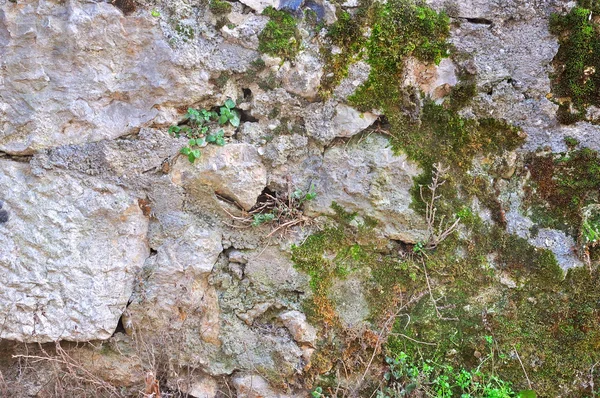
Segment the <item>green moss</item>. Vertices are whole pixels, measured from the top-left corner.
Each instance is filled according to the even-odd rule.
[[[328,28],[327,37],[331,42],[332,45],[337,47],[341,50],[337,53],[332,52],[330,47],[326,47],[322,48],[321,54],[325,62],[325,69],[321,83],[321,95],[326,98],[336,86],[340,83],[343,78],[347,76],[349,65],[361,58],[364,45],[364,33],[367,25],[371,18],[371,11],[372,0],[360,0],[358,9],[353,15],[345,11],[339,11],[337,17],[337,21]]]
[[[579,6],[574,8],[566,15],[552,14],[550,21],[550,31],[558,37],[560,46],[554,61],[556,73],[553,77],[553,94],[561,104],[557,116],[562,123],[569,124],[585,118],[585,110],[590,105],[600,105],[600,28],[590,14],[594,11],[584,6],[591,6],[596,10],[598,6],[594,1],[579,1]]]
[[[447,57],[450,47],[446,41],[449,35],[449,18],[443,13],[438,13],[421,3],[408,0],[393,0],[385,4],[374,3],[372,28],[371,35],[366,43],[368,62],[371,66],[370,76],[365,84],[359,88],[352,98],[354,104],[366,110],[373,109],[382,109],[387,115],[401,111],[403,107],[403,98],[405,94],[399,83],[403,80],[402,75],[406,58],[411,55],[424,62],[431,63],[439,63],[443,57]]]
[[[469,104],[472,99],[477,93],[476,85],[474,81],[470,80],[464,80],[452,88],[449,98],[449,104],[452,110],[458,110],[464,107]]]
[[[539,396],[560,396],[562,390],[569,389],[571,396],[584,396],[587,392],[585,383],[574,383],[574,375],[581,374],[585,380],[592,365],[600,359],[600,332],[597,327],[600,311],[600,292],[595,287],[600,280],[598,270],[591,271],[581,268],[570,270],[565,277],[551,251],[531,247],[524,239],[507,234],[498,227],[486,225],[472,216],[468,223],[469,237],[463,241],[454,236],[443,243],[424,263],[432,280],[433,292],[442,319],[438,316],[423,280],[423,265],[419,259],[409,259],[406,268],[415,270],[417,283],[403,293],[405,297],[423,295],[414,307],[404,312],[409,316],[399,317],[386,347],[388,356],[396,356],[402,351],[414,358],[421,358],[434,361],[438,364],[469,369],[478,367],[483,371],[513,382],[517,388],[526,389],[527,385],[516,351],[525,365],[530,379]],[[481,364],[480,359],[489,354],[489,347],[484,338],[493,335],[494,345],[493,359]],[[506,282],[500,283],[500,279],[513,281],[513,288]]]
[[[209,7],[212,13],[216,15],[222,15],[230,13],[231,11],[232,6],[229,2],[221,0],[211,0],[209,4]]]
[[[272,7],[268,7],[263,11],[263,15],[269,16],[270,20],[259,35],[259,44],[258,51],[286,59],[294,59],[300,48],[301,41],[297,27],[297,23],[294,17],[287,12],[277,10]]]
[[[581,225],[581,209],[589,204],[597,203],[600,198],[598,194],[600,187],[600,159],[597,152],[588,148],[575,150],[572,145],[568,152],[548,154],[530,154],[526,161],[526,165],[531,174],[531,181],[528,188],[525,206],[531,213],[533,219],[543,227],[548,227],[562,230],[577,238]]]

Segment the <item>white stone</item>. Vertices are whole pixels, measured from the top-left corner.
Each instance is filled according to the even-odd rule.
[[[364,130],[371,125],[377,120],[377,116],[369,112],[360,112],[350,106],[343,104],[338,104],[335,109],[336,113],[333,119],[333,127],[335,130],[335,137],[350,137]]]
[[[196,59],[192,68],[184,68],[175,51],[170,47],[155,18],[148,14],[124,16],[117,8],[107,2],[43,2],[39,5],[5,3],[0,11],[0,90],[2,97],[0,108],[0,151],[18,154],[29,153],[49,147],[110,139],[132,133],[160,116],[162,111],[193,103],[212,93],[208,80],[210,76]],[[202,61],[209,62],[210,57],[201,57]],[[215,58],[222,58],[221,53],[215,53]],[[237,59],[245,58],[239,52]],[[207,50],[212,46],[203,45]]]
[[[0,224],[0,311],[3,315],[0,338],[30,342],[46,342],[58,340],[80,341],[106,339],[111,336],[131,295],[135,276],[149,254],[146,238],[148,222],[136,200],[122,188],[87,176],[83,178],[64,172],[48,173],[41,177],[32,176],[28,164],[0,159],[0,199],[9,217],[8,221]]]
[[[174,168],[174,182],[192,188],[197,185],[209,186],[215,192],[221,195],[234,200],[247,210],[254,206],[258,197],[266,186],[267,176],[266,168],[262,163],[257,149],[253,145],[242,143],[228,144],[222,147],[210,145],[202,149],[202,157],[192,165],[184,156],[179,159]],[[195,190],[191,189],[192,195]],[[203,191],[200,195],[204,195]]]
[[[274,8],[278,8],[280,3],[280,0],[243,0],[240,2],[254,10],[258,13],[262,13],[262,11],[266,8],[270,6]]]

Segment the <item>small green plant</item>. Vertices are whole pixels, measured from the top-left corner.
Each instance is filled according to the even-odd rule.
[[[325,398],[325,396],[321,387],[316,387],[311,393],[311,397],[314,398]]]
[[[155,9],[152,9],[151,11],[151,15],[156,18],[161,16],[159,15],[161,15],[159,11]]]
[[[269,222],[273,221],[275,218],[275,214],[271,213],[266,213],[262,214],[254,214],[253,216],[253,220],[251,224],[254,227],[256,227]]]
[[[505,381],[493,374],[486,374],[478,368],[474,370],[456,369],[449,365],[443,365],[431,360],[424,360],[419,363],[410,359],[406,353],[400,352],[395,358],[387,357],[386,362],[389,370],[383,375],[386,385],[378,390],[376,398],[394,398],[411,396],[412,392],[421,392],[420,396],[440,398],[458,397],[463,398],[536,398],[535,391],[528,390],[517,393],[513,390],[511,383]],[[482,359],[482,364],[493,355],[493,336],[484,336],[486,342],[490,345],[492,352],[488,357]]]
[[[423,252],[425,247],[425,243],[422,241],[417,241],[413,247],[413,253],[418,254],[424,253]]]
[[[204,147],[209,144],[221,146],[225,146],[224,129],[215,130],[215,124],[223,125],[229,122],[233,127],[238,127],[240,123],[240,115],[238,111],[234,109],[236,104],[233,100],[227,99],[224,106],[220,107],[219,113],[203,109],[199,110],[189,108],[186,114],[184,121],[178,125],[174,125],[169,128],[169,133],[177,138],[184,137],[189,139],[188,144],[181,149],[180,153],[188,157],[188,160],[193,163],[202,156],[199,148]]]
[[[232,99],[226,99],[224,106],[220,107],[220,113],[218,121],[220,125],[224,125],[228,122],[235,127],[239,127],[240,121],[240,113],[234,109],[236,104]]]
[[[302,205],[304,202],[313,200],[315,199],[317,195],[315,191],[315,187],[312,183],[308,192],[304,192],[304,191],[300,189],[296,189],[292,194],[291,197],[296,201],[298,205]]]

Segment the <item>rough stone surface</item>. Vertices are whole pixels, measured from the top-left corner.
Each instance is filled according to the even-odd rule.
[[[307,134],[323,143],[328,143],[337,137],[350,137],[368,128],[378,117],[370,112],[360,112],[345,104],[340,104],[330,100],[323,104],[319,103],[310,104],[306,109],[305,114],[305,121]]]
[[[222,147],[210,145],[203,149],[202,158],[192,165],[186,158],[181,157],[175,165],[174,174],[174,181],[185,186],[208,185],[215,193],[234,200],[247,210],[254,206],[258,197],[266,186],[267,178],[266,168],[263,166],[256,147],[246,144],[229,144]]]
[[[291,398],[295,396],[280,393],[272,388],[265,379],[258,375],[252,374],[238,374],[233,379],[233,385],[235,386],[237,397],[242,398]]]
[[[28,164],[0,159],[0,188],[4,209],[9,215],[8,221],[0,224],[0,282],[3,288],[0,292],[0,306],[4,319],[0,333],[1,338],[32,342],[46,342],[60,339],[78,341],[105,339],[111,336],[132,292],[135,274],[140,269],[149,253],[146,239],[148,220],[143,214],[137,199],[122,188],[87,176],[83,177],[69,173],[54,173],[41,177],[33,176]]]
[[[289,311],[278,316],[297,342],[304,343],[315,344],[317,336],[316,330],[314,327],[307,323],[306,316],[302,313],[298,311]]]
[[[153,18],[148,14],[136,14],[126,17],[115,7],[105,2],[48,2],[21,4],[3,1],[0,16],[0,49],[2,56],[0,74],[0,151],[15,153],[29,153],[43,148],[115,138],[135,131],[160,116],[162,107],[169,108],[178,101],[195,102],[213,92],[208,82],[209,74],[197,64],[188,70],[176,52],[168,44]]]
[[[268,7],[279,8],[280,0],[245,0],[241,2],[247,6],[251,8],[258,13],[262,13],[263,10]]]
[[[409,191],[413,184],[413,178],[421,171],[403,155],[394,156],[386,137],[371,135],[363,140],[360,145],[336,146],[329,149],[325,152],[321,173],[314,183],[322,192],[309,207],[312,212],[321,213],[332,213],[330,206],[333,200],[347,210],[358,211],[361,215],[372,217],[380,223],[380,228],[387,237],[408,242],[416,242],[426,238],[426,227],[421,217],[415,213],[409,207],[412,200]]]
[[[407,247],[381,238],[414,243],[428,238],[424,220],[411,209],[413,180],[422,171],[403,155],[393,155],[387,137],[368,131],[375,121],[385,130],[388,118],[354,109],[349,98],[371,73],[365,57],[352,64],[339,85],[326,93],[319,91],[325,69],[322,50],[340,54],[343,46],[328,47],[327,25],[336,20],[336,5],[326,0],[244,0],[232,3],[227,15],[214,15],[207,2],[153,0],[119,1],[0,0],[0,314],[0,374],[20,391],[10,396],[50,396],[53,367],[41,364],[22,383],[11,340],[45,342],[60,339],[93,342],[93,346],[69,345],[69,349],[93,374],[135,394],[143,388],[145,373],[152,370],[170,392],[210,398],[224,394],[242,397],[306,397],[311,393],[302,389],[306,369],[317,369],[311,361],[324,359],[318,349],[323,330],[306,312],[305,300],[313,295],[309,276],[293,268],[290,249],[327,224],[332,202],[378,222],[374,232],[384,251]],[[521,127],[528,136],[525,146],[495,158],[476,157],[472,174],[492,182],[509,233],[523,237],[533,246],[552,250],[563,269],[584,265],[577,255],[582,243],[560,231],[539,227],[524,214],[524,155],[543,146],[555,152],[566,150],[565,135],[579,139],[584,146],[600,150],[600,127],[586,121],[564,127],[557,122],[549,78],[558,44],[547,28],[551,12],[565,12],[576,3],[559,0],[427,0],[429,5],[451,16],[451,57],[429,66],[410,58],[398,82],[445,105],[450,91],[466,77],[475,84],[477,94],[459,113],[466,118],[493,117]],[[240,128],[224,126],[227,145],[202,147],[202,158],[193,164],[178,153],[188,140],[169,137],[168,126],[181,122],[188,107],[216,110],[229,98],[234,99],[243,119]],[[332,282],[327,293],[342,325],[354,332],[377,332],[378,324],[369,322],[369,270],[366,266]],[[301,208],[311,222],[271,235],[274,223],[252,228],[250,211],[264,192],[284,194],[313,187],[317,197]],[[260,13],[268,6],[287,8],[298,21],[300,49],[296,59],[286,60],[258,52],[258,36],[270,19]],[[522,289],[524,282],[498,267],[498,289]],[[477,199],[464,198],[485,223],[498,216]],[[353,15],[359,2],[348,0],[340,6]],[[310,9],[324,28],[302,17]],[[598,108],[588,108],[590,120],[600,120]],[[490,253],[486,258],[493,267],[497,258]],[[489,173],[502,163],[495,178]]]
[[[321,78],[323,74],[323,63],[319,55],[318,48],[315,49],[303,51],[297,56],[293,65],[288,61],[280,68],[279,72],[281,76],[284,88],[289,92],[305,98],[309,100],[314,100],[318,94],[318,90]]]

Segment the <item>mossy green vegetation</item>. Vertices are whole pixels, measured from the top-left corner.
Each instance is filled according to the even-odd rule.
[[[600,386],[600,375],[589,371],[600,358],[598,323],[600,319],[600,293],[595,286],[600,282],[600,272],[593,267],[571,270],[565,275],[551,251],[533,247],[525,240],[504,231],[504,215],[494,184],[503,174],[496,167],[498,157],[521,146],[525,137],[520,129],[495,119],[466,119],[457,112],[475,95],[475,81],[467,79],[453,90],[448,99],[440,105],[401,85],[408,55],[427,63],[437,63],[451,51],[446,41],[449,33],[448,17],[427,8],[423,3],[406,0],[393,0],[385,4],[363,4],[362,19],[343,14],[329,31],[331,42],[349,53],[328,59],[343,74],[344,66],[365,55],[372,68],[368,79],[349,100],[361,110],[379,109],[384,115],[379,126],[388,132],[393,149],[419,164],[423,171],[415,180],[413,208],[421,213],[425,210],[419,187],[429,185],[438,162],[448,169],[438,193],[442,198],[436,205],[437,215],[461,219],[462,228],[431,251],[396,242],[373,242],[373,233],[362,235],[354,221],[340,219],[293,250],[296,267],[310,275],[313,294],[306,306],[316,323],[329,325],[325,340],[317,349],[315,372],[322,374],[316,382],[326,397],[336,387],[336,366],[350,373],[365,372],[365,364],[378,346],[364,336],[385,331],[386,321],[394,321],[380,357],[388,356],[393,362],[404,356],[424,372],[425,364],[435,367],[425,379],[401,377],[363,386],[365,397],[378,390],[381,397],[399,388],[415,388],[426,396],[449,397],[456,396],[515,397],[518,391],[534,389],[539,396],[595,396],[591,381]],[[547,215],[566,221],[579,214],[582,207],[597,200],[597,154],[584,149],[577,150],[578,143],[570,139],[566,154],[538,155],[527,160],[532,176],[529,197],[543,205]],[[361,354],[348,355],[356,344],[335,320],[337,315],[329,296],[335,279],[347,277],[349,273],[362,276],[371,311],[373,329],[363,333]],[[470,207],[474,198],[491,210],[493,223],[484,223]],[[480,385],[459,384],[466,373]],[[540,183],[549,188],[550,196],[543,196]],[[556,212],[548,210],[547,204],[556,202]],[[371,27],[371,36],[365,40],[366,25]],[[589,226],[588,233],[593,239],[596,228]],[[440,392],[431,388],[435,384],[446,390]],[[342,75],[332,75],[333,83]],[[490,390],[477,390],[485,384]],[[477,157],[476,171],[472,160]]]
[[[285,11],[280,11],[272,7],[268,7],[263,11],[263,15],[269,16],[270,20],[259,35],[259,45],[258,49],[260,52],[290,60],[294,59],[300,48],[301,40],[297,26],[297,21],[292,15]]]
[[[359,268],[366,266],[377,256],[373,254],[378,252],[378,243],[370,236],[373,226],[373,222],[369,220],[356,222],[356,213],[347,212],[334,202],[332,206],[336,214],[332,219],[332,224],[321,231],[307,238],[302,245],[292,247],[292,259],[296,268],[311,276],[310,285],[313,292],[312,298],[306,304],[307,314],[315,321],[329,325],[337,325],[338,321],[333,304],[329,297],[329,290],[335,278],[342,278]]]
[[[560,46],[554,61],[556,73],[553,77],[553,93],[560,105],[557,116],[562,123],[569,124],[585,118],[587,106],[600,104],[600,27],[595,16],[598,5],[594,0],[583,0],[566,15],[552,14],[550,21],[550,31],[558,37]]]
[[[369,22],[372,18],[372,0],[360,0],[359,6],[354,14],[344,11],[339,11],[337,17],[337,21],[328,28],[327,37],[330,41],[332,45],[337,47],[341,50],[334,53],[331,48],[327,47],[322,48],[321,54],[325,62],[325,69],[320,87],[321,96],[328,97],[335,86],[337,86],[343,78],[347,76],[349,65],[361,59],[363,54],[365,41],[364,34]]]
[[[328,96],[332,90],[346,75],[350,64],[366,56],[372,70],[369,80],[363,87],[363,98],[368,98],[372,93],[380,97],[388,90],[387,98],[398,98],[398,93],[394,92],[399,86],[406,57],[413,56],[422,61],[439,63],[442,58],[447,56],[451,46],[446,41],[449,35],[449,19],[443,12],[439,13],[426,6],[425,2],[417,0],[390,0],[384,4],[370,0],[361,0],[356,11],[352,14],[346,11],[338,11],[338,19],[328,30],[327,36],[333,45],[342,50],[335,54],[327,47],[323,52],[326,63],[326,72],[321,83],[322,96]],[[369,38],[365,37],[366,30],[370,30]]]
[[[231,12],[232,5],[228,2],[223,0],[211,0],[209,4],[209,7],[212,13],[216,15],[223,15],[227,14]]]
[[[532,217],[540,226],[563,230],[575,237],[579,235],[582,224],[582,209],[586,206],[598,202],[600,189],[600,158],[597,151],[586,148],[576,149],[571,145],[567,151],[562,153],[532,153],[526,160],[526,165],[531,175],[524,207],[530,210]],[[571,138],[570,143],[574,144]]]
[[[363,333],[361,354],[351,348],[357,343],[336,323],[336,311],[329,298],[329,290],[336,278],[344,278],[351,273],[365,275],[363,285],[368,291],[373,325],[384,325],[386,320],[395,320],[381,355],[392,359],[407,358],[424,373],[417,377],[402,376],[383,380],[382,384],[364,386],[366,397],[378,388],[385,395],[393,388],[410,388],[425,392],[427,396],[459,397],[470,390],[476,397],[516,397],[518,391],[533,389],[540,396],[591,396],[590,376],[598,386],[600,375],[589,373],[600,357],[600,331],[597,326],[600,315],[600,272],[584,268],[571,269],[565,276],[551,251],[533,247],[524,239],[508,234],[496,225],[485,223],[464,206],[459,210],[465,227],[460,236],[453,235],[426,255],[415,254],[411,248],[374,242],[371,230],[353,220],[356,214],[342,213],[330,227],[310,237],[293,251],[296,266],[310,275],[313,294],[307,305],[312,321],[330,331],[316,353],[315,371],[324,373],[316,382],[327,397],[328,385],[335,389],[335,366],[345,367],[348,372],[362,372],[376,344],[367,344],[367,332]],[[460,383],[465,371],[480,384]],[[440,388],[445,390],[444,395],[435,395]],[[388,360],[388,371],[394,371]],[[432,367],[424,371],[424,364]]]

